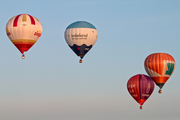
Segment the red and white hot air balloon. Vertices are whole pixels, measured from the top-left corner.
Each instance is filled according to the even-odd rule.
[[[39,20],[36,18],[28,14],[20,14],[18,15],[13,17],[7,22],[6,27],[6,31],[7,35],[11,41],[23,55],[22,56],[23,60],[24,58],[24,52],[28,51],[38,40],[42,33],[42,26]]]

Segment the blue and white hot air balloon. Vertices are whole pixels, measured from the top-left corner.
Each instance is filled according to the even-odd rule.
[[[91,24],[85,21],[78,21],[76,22],[75,22],[71,24],[66,28],[65,33],[65,39],[70,48],[75,52],[77,56],[80,56],[81,60],[80,58],[80,63],[82,63],[82,59],[87,52],[92,48],[96,41],[98,37],[98,33],[95,27]]]

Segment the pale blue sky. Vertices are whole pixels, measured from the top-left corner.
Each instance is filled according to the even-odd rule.
[[[180,24],[180,1],[176,0],[153,0],[149,1],[139,0],[97,0],[86,1],[82,0],[33,0],[29,1],[19,0],[1,0],[0,5],[0,35],[1,39],[0,50],[0,119],[5,120],[117,120],[121,119],[126,120],[167,120],[171,119],[175,120],[179,120],[180,98],[179,76],[180,68],[179,62],[180,58],[179,54]],[[139,105],[130,95],[127,90],[126,85],[129,78],[137,74],[146,74],[144,67],[144,61],[147,56],[155,52],[165,52],[171,54],[175,59],[176,63],[176,67],[175,71],[163,88],[163,94],[159,95],[157,85],[151,97],[145,102],[143,110],[139,110]],[[6,34],[5,28],[6,24],[10,18],[21,13],[26,13],[36,17],[40,20],[43,26],[43,33],[39,40],[29,51],[25,53],[26,58],[22,61],[21,54],[10,41]],[[98,29],[98,40],[91,50],[85,56],[82,64],[79,64],[79,59],[67,45],[64,38],[64,31],[68,25],[76,21],[83,21],[83,20],[91,23]]]

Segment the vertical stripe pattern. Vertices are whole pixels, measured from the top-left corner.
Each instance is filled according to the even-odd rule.
[[[29,16],[31,20],[31,24],[34,25],[35,25],[35,21],[33,17],[31,15],[27,15]]]
[[[144,64],[145,69],[149,76],[153,79],[156,84],[160,84],[161,82],[161,87],[159,88],[162,88],[162,84],[163,86],[172,74],[174,71],[176,64],[174,58],[170,55],[166,53],[154,53],[150,55],[145,59]]]
[[[27,21],[26,15],[24,14],[23,13],[22,21],[25,22]]]
[[[18,23],[18,20],[20,15],[16,16],[13,23],[13,27],[17,27]]]
[[[7,24],[6,25],[6,31],[7,35],[11,41],[19,50],[22,54],[26,51],[28,51],[38,40],[42,33],[42,26],[39,20],[38,20],[34,17],[28,14],[21,14],[16,16],[15,16],[9,20]]]
[[[137,74],[139,75],[136,75],[130,78],[127,83],[127,88],[131,96],[141,105],[143,105],[145,101],[149,98],[152,93],[154,89],[154,85],[155,87],[153,80],[148,76],[141,74]]]

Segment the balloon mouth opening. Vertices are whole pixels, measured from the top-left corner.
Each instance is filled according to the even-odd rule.
[[[84,56],[84,55],[85,54],[78,54],[78,57],[79,55],[82,60]]]
[[[141,107],[144,103],[145,101],[145,100],[142,100],[138,102]]]
[[[158,85],[161,90],[162,88],[163,87],[165,83],[156,83],[157,87]]]

